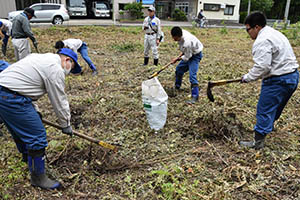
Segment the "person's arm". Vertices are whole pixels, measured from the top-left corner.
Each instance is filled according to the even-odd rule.
[[[158,27],[157,32],[156,37],[157,35],[156,42],[157,46],[158,46],[160,42],[160,38],[162,34],[161,31],[161,25],[160,20],[158,20],[157,29]]]
[[[62,127],[66,127],[70,126],[70,117],[71,119],[69,104],[67,98],[67,96],[64,91],[65,85],[65,81],[64,83],[65,78],[63,73],[57,73],[56,76],[55,80],[49,80],[45,81],[45,87],[48,94],[49,99],[51,103],[55,113],[58,118],[59,123]]]
[[[143,23],[142,30],[145,30],[149,28],[147,18],[145,18]]]
[[[2,31],[4,27],[4,25],[1,21],[0,23],[0,39],[3,39],[5,37],[3,33],[2,32]]]
[[[243,82],[246,82],[255,81],[262,77],[270,72],[271,68],[272,58],[272,46],[270,42],[269,41],[265,41],[265,42],[257,44],[253,47],[253,60],[255,64],[254,65],[249,71],[248,73],[243,76]]]
[[[187,46],[185,42],[184,46],[184,50],[183,54],[181,58],[183,59],[181,60],[188,61],[193,55],[193,47],[194,49],[193,44],[193,43],[194,42],[191,41],[187,42],[188,44]]]
[[[33,41],[31,42],[36,43],[36,40],[31,29],[29,20],[24,18],[22,20],[22,28],[27,37],[28,37]]]
[[[171,60],[172,64],[175,64],[176,62],[181,60],[183,55],[185,54],[181,53],[180,54],[178,57],[174,58]]]

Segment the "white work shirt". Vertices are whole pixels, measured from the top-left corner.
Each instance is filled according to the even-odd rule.
[[[12,26],[12,22],[11,22],[8,20],[4,19],[0,19],[1,22],[3,23],[4,27],[2,30],[6,31],[6,35],[10,36],[11,34]]]
[[[61,57],[57,54],[48,53],[46,54],[31,54],[17,62],[13,64],[9,67],[0,73],[0,85],[5,87],[22,95],[26,97],[30,97],[34,100],[38,99],[47,93],[54,110],[59,120],[60,126],[67,127],[70,123],[70,112],[68,100],[66,95],[64,91],[65,85],[65,73],[61,65]]]
[[[254,81],[260,78],[264,79],[274,75],[279,76],[277,75],[282,75],[290,73],[294,71],[299,67],[295,56],[292,48],[287,38],[280,32],[268,26],[266,26],[260,30],[256,39],[253,45],[252,50],[253,59],[255,63],[252,69],[248,73],[243,76],[243,79],[247,82]]]
[[[161,24],[159,18],[158,19],[155,15],[153,18],[150,18],[148,15],[144,20],[142,28],[144,30],[145,26],[146,27],[148,28],[145,30],[146,35],[148,33],[156,33],[156,38],[159,39],[162,34],[161,33]],[[151,27],[150,25],[151,23]]]
[[[69,38],[71,39],[67,39],[63,41],[64,44],[66,48],[69,48],[75,52],[77,52],[80,47],[82,46],[83,42],[83,41],[79,39],[75,39]]]
[[[180,41],[178,41],[180,51],[184,54],[181,58],[183,59],[181,60],[187,61],[194,55],[199,53],[203,50],[203,46],[201,42],[198,39],[198,38],[193,35],[189,32],[185,30],[182,30],[182,36]]]

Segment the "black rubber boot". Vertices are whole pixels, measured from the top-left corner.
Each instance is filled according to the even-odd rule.
[[[144,57],[144,65],[143,63],[144,66],[148,65],[149,61],[149,57]]]
[[[157,67],[159,59],[154,59],[154,65],[156,65]]]
[[[45,172],[45,149],[40,149],[42,150],[29,150],[28,161],[28,165],[31,175],[31,185],[39,187],[45,189],[56,189],[60,187],[62,185],[57,181],[55,181],[48,178]]]
[[[258,150],[264,148],[264,145],[265,135],[263,135],[257,132],[255,132],[255,134],[254,141],[240,141],[239,144],[241,146],[251,148],[255,148],[253,149]]]

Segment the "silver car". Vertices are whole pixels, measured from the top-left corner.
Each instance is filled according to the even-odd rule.
[[[63,4],[43,3],[38,3],[30,6],[30,8],[34,9],[36,18],[34,17],[29,21],[32,22],[39,23],[46,22],[50,22],[53,24],[58,25],[63,24],[63,21],[68,21],[70,18],[67,10]],[[8,13],[8,18],[11,22],[12,21],[14,17],[24,11],[22,10],[18,11],[13,11]]]

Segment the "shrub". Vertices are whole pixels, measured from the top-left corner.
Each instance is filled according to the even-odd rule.
[[[187,18],[184,12],[177,8],[176,8],[173,13],[173,18],[177,21],[187,21]]]
[[[142,9],[143,9],[141,1],[140,3],[134,2],[133,3],[127,4],[124,8],[124,9],[129,11],[131,15],[137,19],[142,18],[143,16],[143,14]]]

